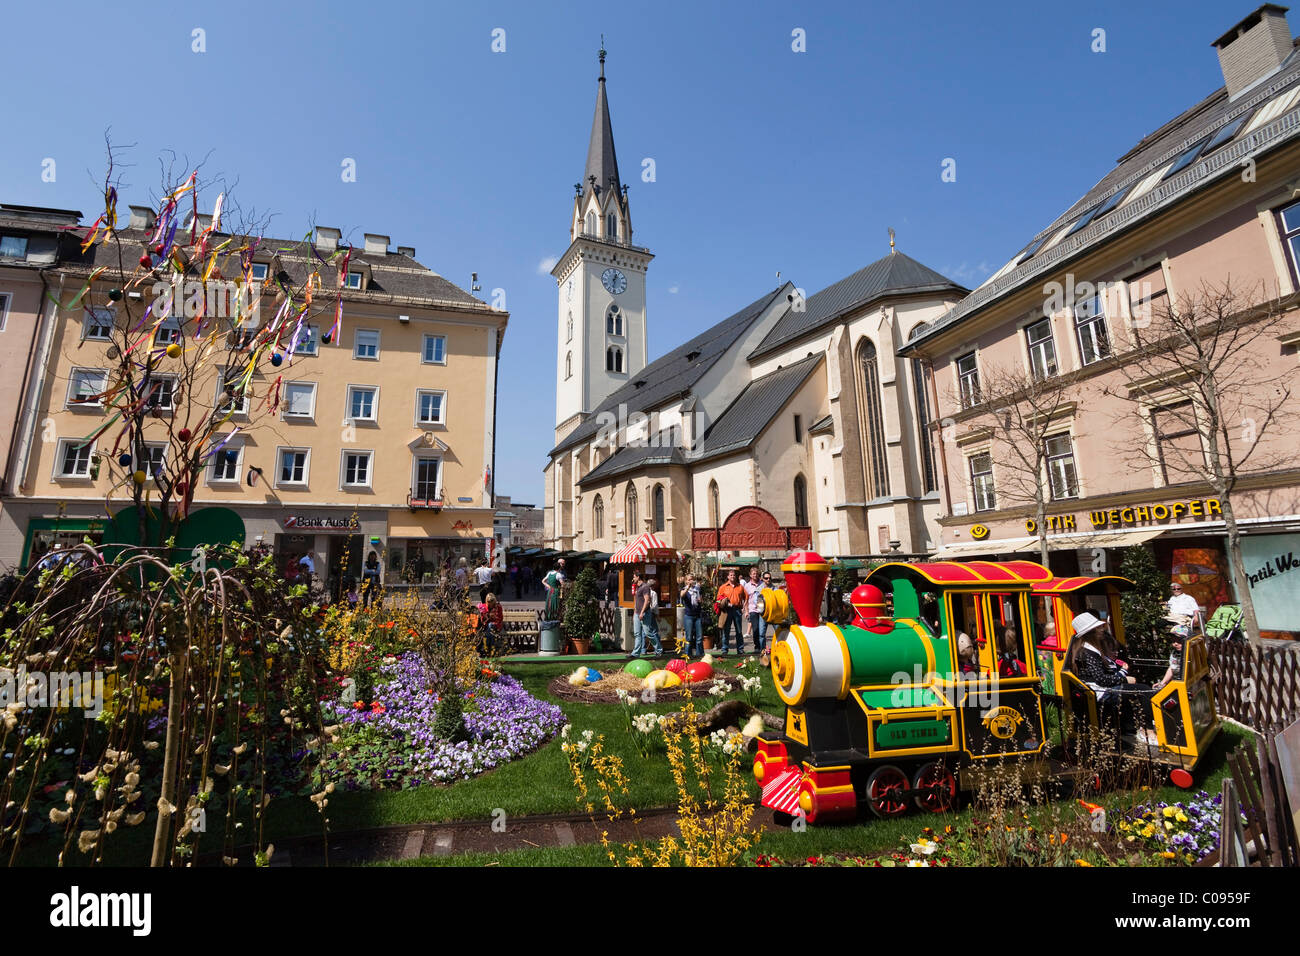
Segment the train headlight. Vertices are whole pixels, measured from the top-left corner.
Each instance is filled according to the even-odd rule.
[[[789,596],[785,591],[769,588],[762,589],[758,598],[758,604],[759,612],[765,622],[778,625],[786,621],[789,616],[790,605]]]

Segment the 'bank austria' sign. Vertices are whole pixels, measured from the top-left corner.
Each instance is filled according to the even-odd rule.
[[[314,515],[288,515],[283,518],[283,526],[285,530],[294,530],[298,531],[311,530],[330,532],[357,532],[359,528],[359,522],[355,516],[343,517],[334,517]]]

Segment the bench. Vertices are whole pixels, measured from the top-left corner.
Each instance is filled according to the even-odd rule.
[[[537,653],[542,611],[533,609],[513,610],[503,610],[503,653]]]

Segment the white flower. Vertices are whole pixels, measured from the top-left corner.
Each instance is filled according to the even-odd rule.
[[[937,843],[922,838],[921,842],[910,844],[912,852],[928,856],[933,854],[937,847]]]
[[[929,862],[925,860],[911,860],[906,864],[910,867],[926,867],[930,866]]]
[[[626,702],[628,698],[627,691],[619,687],[616,691],[616,695],[620,702]]]
[[[561,738],[567,739],[572,725],[566,723],[563,727],[561,731]]]

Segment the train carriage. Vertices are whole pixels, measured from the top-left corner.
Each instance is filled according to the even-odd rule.
[[[1124,578],[1057,587],[1049,570],[1033,562],[892,562],[876,567],[850,597],[855,617],[846,625],[816,623],[830,565],[813,552],[799,552],[783,563],[788,592],[763,591],[763,616],[777,630],[771,660],[773,683],[786,708],[785,732],[761,735],[753,767],[764,805],[783,815],[801,814],[812,823],[855,819],[861,803],[878,816],[894,816],[915,807],[935,812],[951,810],[989,762],[1010,757],[1022,761],[1028,774],[1049,774],[1042,697],[1053,685],[1061,689],[1067,713],[1085,714],[1088,703],[1061,668],[1053,652],[1043,664],[1040,652],[1047,618],[1033,602],[1046,596],[1064,648],[1071,632],[1063,617],[1070,595],[1115,598],[1110,615],[1120,629],[1117,598]],[[1177,714],[1192,733],[1172,734],[1166,760],[1190,771],[1188,751],[1198,748],[1218,728],[1211,701],[1207,712],[1203,695],[1165,688],[1154,701],[1157,712],[1165,699],[1186,705]],[[1199,674],[1201,653],[1190,644],[1185,662],[1190,674]],[[1164,722],[1168,731],[1176,726],[1172,714]],[[1091,711],[1086,718],[1095,723],[1102,715]]]

